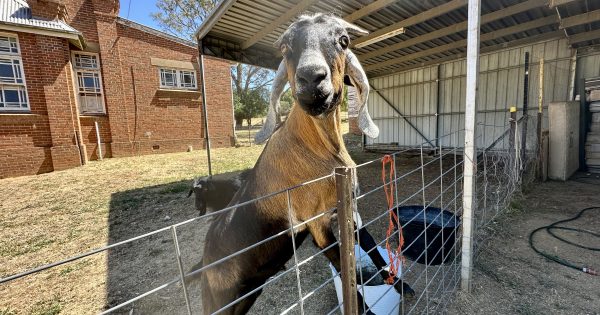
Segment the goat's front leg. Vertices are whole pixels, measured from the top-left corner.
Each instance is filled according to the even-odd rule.
[[[367,228],[362,228],[356,229],[356,223],[355,228],[357,232],[355,235],[362,250],[366,252],[378,270],[383,279],[387,279],[389,275],[388,271],[384,269],[388,265],[385,261],[376,247],[378,247],[374,239],[366,229]],[[415,294],[414,290],[406,283],[402,280],[395,277],[393,277],[394,283],[394,287],[399,294],[406,298],[413,298]]]
[[[308,224],[308,228],[313,238],[314,243],[318,248],[322,249],[329,248],[323,252],[325,255],[332,264],[338,273],[341,272],[341,258],[339,245],[331,228],[329,220],[317,220],[317,222],[314,221]],[[360,314],[376,315],[369,310],[367,311],[362,310],[363,305],[367,305],[363,301],[363,297],[358,290],[357,297]]]

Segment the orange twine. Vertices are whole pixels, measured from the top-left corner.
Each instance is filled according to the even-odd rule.
[[[382,177],[384,192],[385,192],[388,205],[389,217],[389,221],[386,240],[386,248],[390,262],[389,276],[385,283],[392,285],[394,282],[394,278],[400,269],[403,258],[401,255],[401,249],[404,244],[404,240],[402,231],[402,227],[398,223],[399,235],[399,239],[398,246],[396,250],[396,256],[393,255],[390,242],[390,238],[394,230],[394,222],[399,223],[397,215],[394,209],[394,200],[395,184],[394,180],[395,168],[393,157],[389,155],[385,155],[382,160]],[[388,180],[386,182],[386,164],[390,165],[388,176]]]

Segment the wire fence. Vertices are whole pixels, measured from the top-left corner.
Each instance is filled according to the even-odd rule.
[[[133,237],[69,258],[0,279],[0,285],[4,286],[67,264],[74,264],[93,256],[106,255],[108,261],[150,263],[151,257],[134,260],[141,253],[134,245],[147,242],[152,249],[158,244],[166,249],[154,273],[140,276],[150,279],[129,292],[110,292],[102,314],[121,313],[146,313],[159,305],[169,305],[161,310],[189,314],[202,313],[203,302],[201,297],[198,278],[204,276],[210,269],[229,270],[221,279],[227,283],[236,273],[232,270],[240,263],[259,264],[241,269],[253,274],[237,274],[237,277],[258,278],[245,288],[217,307],[213,313],[227,313],[250,303],[262,293],[250,312],[265,314],[333,314],[342,311],[345,289],[355,279],[355,293],[361,296],[359,308],[378,314],[425,314],[443,312],[451,301],[460,281],[463,171],[464,163],[460,141],[464,136],[464,130],[459,130],[435,139],[439,146],[432,151],[429,142],[389,154],[391,177],[385,178],[384,157],[356,165],[351,181],[353,188],[348,204],[354,205],[349,217],[344,217],[334,204],[315,212],[313,217],[299,218],[296,205],[299,200],[339,180],[333,172],[322,177],[153,231]],[[491,145],[479,148],[477,156],[477,210],[475,214],[476,248],[485,238],[485,227],[508,208],[511,201],[524,185],[533,180],[538,161],[535,119],[531,119],[524,134],[524,119],[513,119],[510,127],[479,124],[477,141],[482,142],[491,131],[498,137]],[[255,234],[236,239],[232,234],[214,236],[212,225],[251,225],[250,222],[238,222],[235,215],[254,206],[276,201],[286,205],[286,220],[269,225],[268,232],[261,226]],[[350,271],[327,265],[339,250],[341,235],[331,241],[323,241],[313,233],[313,242],[318,246],[300,245],[316,225],[328,228],[337,215],[337,222],[357,222],[351,233],[358,243],[355,249],[355,268]],[[131,276],[136,266],[132,263],[127,269],[117,269],[120,279]],[[395,261],[401,261],[396,278],[385,279]],[[259,213],[248,213],[243,219],[258,218]],[[282,259],[279,264],[270,265],[268,259]],[[400,252],[394,251],[404,240]],[[392,194],[386,196],[385,189],[391,189]],[[220,246],[228,249],[214,252]],[[267,260],[255,258],[263,254]],[[205,242],[213,246],[202,248]],[[339,261],[344,267],[349,261]],[[199,263],[199,256],[204,257],[203,263]],[[408,152],[419,152],[409,157]],[[393,220],[389,213],[397,214]]]

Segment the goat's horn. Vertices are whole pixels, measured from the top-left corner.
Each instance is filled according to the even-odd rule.
[[[376,138],[379,134],[379,129],[372,120],[368,112],[367,103],[369,91],[369,83],[366,75],[356,56],[349,50],[346,57],[346,73],[350,79],[357,93],[357,99],[359,103],[358,123],[359,127],[365,135],[371,138]]]
[[[274,132],[278,122],[278,117],[280,106],[280,99],[287,81],[287,70],[285,61],[282,61],[279,66],[273,81],[268,112],[265,123],[259,132],[255,135],[255,142],[259,144],[264,143],[272,134]]]

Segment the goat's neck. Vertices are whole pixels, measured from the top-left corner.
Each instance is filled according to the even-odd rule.
[[[304,149],[308,150],[316,156],[327,159],[332,157],[339,160],[343,165],[353,165],[352,159],[349,156],[342,137],[341,126],[341,119],[339,107],[324,118],[318,118],[310,116],[303,111],[298,105],[294,105],[290,114],[279,135],[287,141],[284,142],[295,143]]]

